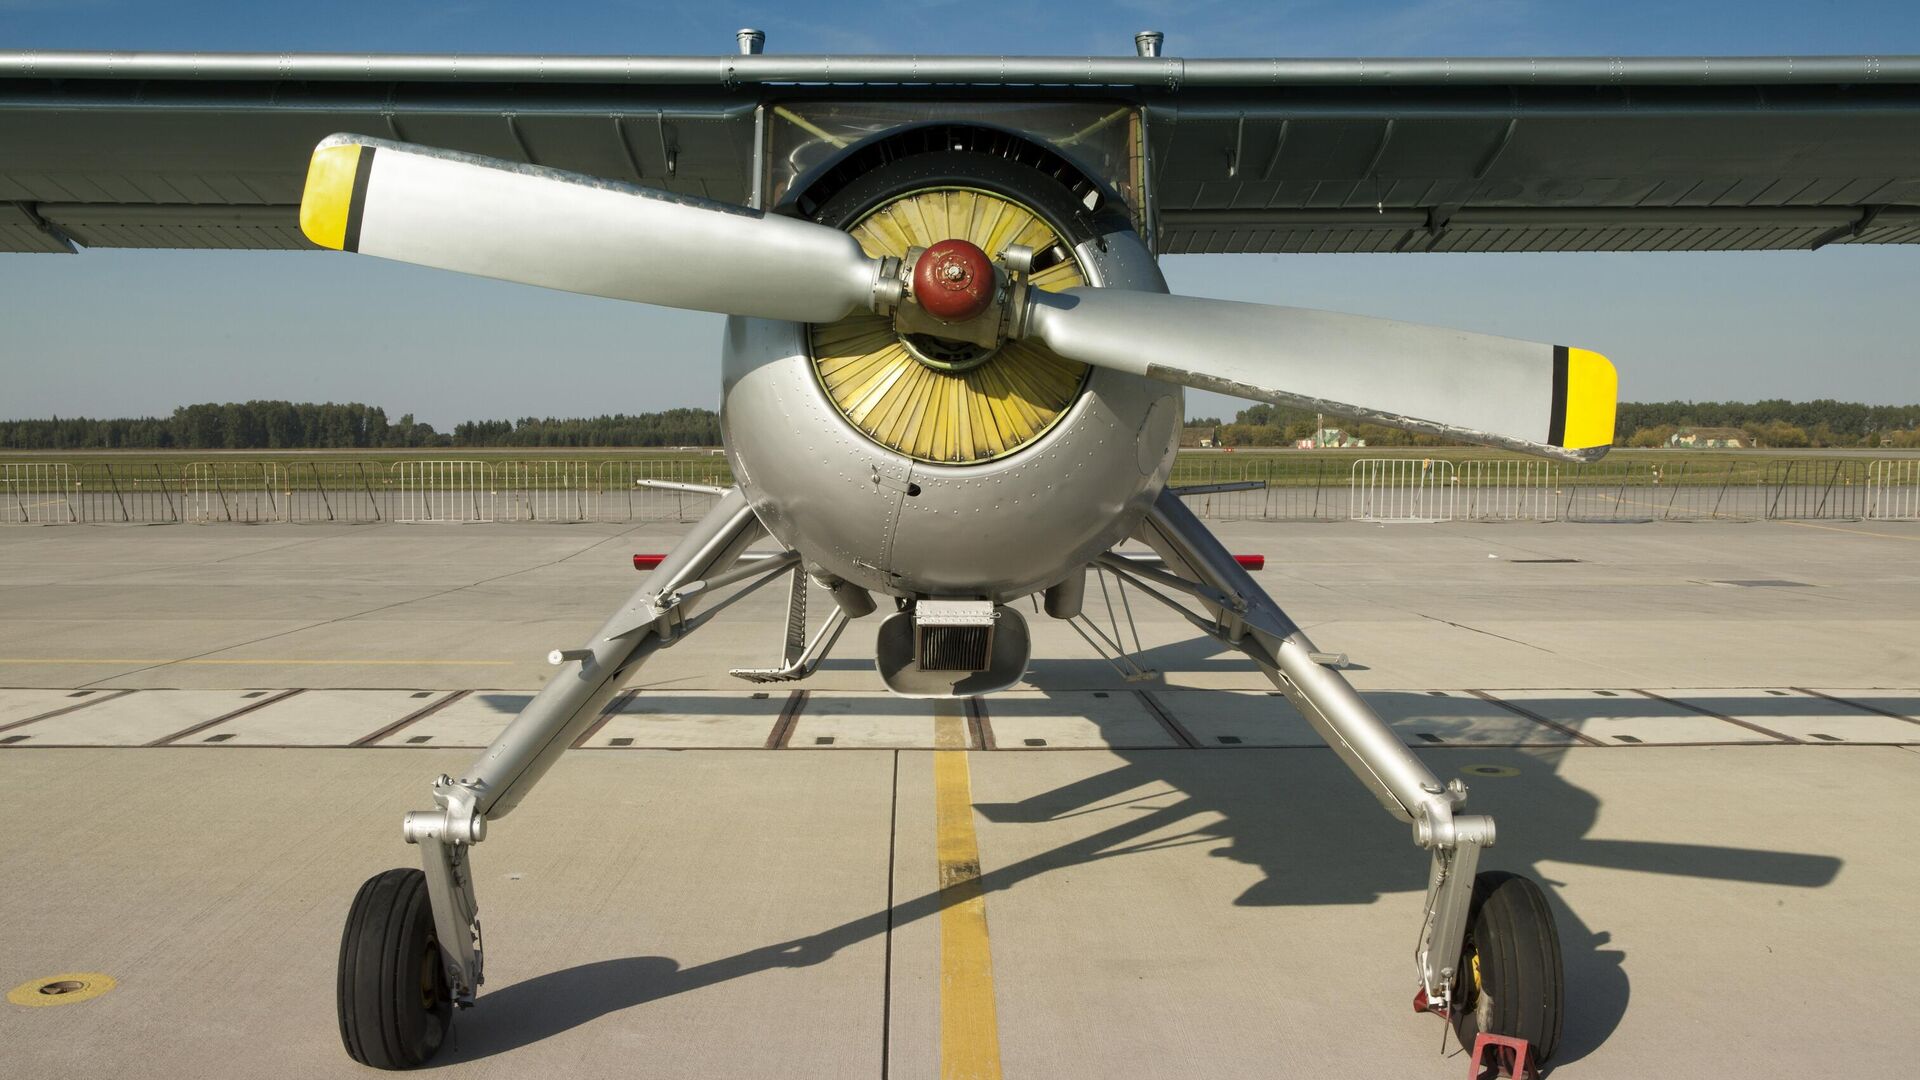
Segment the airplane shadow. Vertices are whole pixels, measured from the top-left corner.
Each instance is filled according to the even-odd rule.
[[[1155,749],[1116,751],[1118,766],[1014,802],[975,804],[991,826],[1005,827],[1111,813],[1113,822],[1081,838],[983,873],[979,883],[988,896],[1042,874],[1179,843],[1207,843],[1214,854],[1258,868],[1261,878],[1230,902],[1243,906],[1348,906],[1372,903],[1385,894],[1425,891],[1428,859],[1410,844],[1407,828],[1388,817],[1329,753],[1321,749],[1204,751]],[[1423,750],[1422,758],[1445,780],[1466,764],[1512,766],[1519,775],[1495,780],[1466,777],[1476,788],[1472,810],[1494,813],[1500,824],[1499,844],[1483,858],[1482,868],[1521,871],[1545,883],[1564,950],[1568,1011],[1557,1064],[1591,1054],[1618,1026],[1632,997],[1628,957],[1566,900],[1538,863],[1571,863],[1636,872],[1813,888],[1831,883],[1844,864],[1832,856],[1756,849],[1589,838],[1601,805],[1600,798],[1559,774],[1563,749],[1455,748]],[[934,889],[808,936],[764,945],[690,968],[659,956],[629,956],[555,971],[483,994],[478,1008],[486,1022],[460,1025],[440,1064],[475,1060],[541,1041],[611,1013],[764,971],[817,964],[858,942],[937,913],[955,898]],[[1144,790],[1161,792],[1145,805]]]

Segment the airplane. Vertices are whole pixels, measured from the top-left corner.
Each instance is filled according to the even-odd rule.
[[[396,1070],[430,1062],[484,980],[472,853],[650,656],[700,628],[745,593],[785,576],[793,593],[781,665],[736,673],[758,681],[805,678],[851,622],[892,604],[876,627],[877,674],[893,693],[933,699],[995,693],[1021,680],[1033,650],[1017,601],[1037,595],[1056,620],[1081,613],[1089,571],[1108,572],[1182,613],[1200,633],[1250,658],[1430,859],[1416,963],[1416,1010],[1439,1015],[1468,1046],[1483,1032],[1526,1040],[1535,1063],[1552,1061],[1565,1011],[1561,947],[1544,891],[1529,877],[1478,870],[1496,828],[1399,741],[1314,642],[1189,510],[1169,481],[1189,386],[1571,461],[1596,461],[1612,443],[1617,373],[1598,351],[1335,313],[1169,295],[1157,260],[1171,253],[1751,250],[1920,242],[1920,57],[1377,59],[1184,59],[1162,55],[1163,35],[1143,31],[1127,57],[779,56],[743,29],[734,54],[702,58],[0,52],[0,251],[74,252],[81,247],[332,249],[574,292],[727,315],[720,359],[724,450],[736,480],[586,645],[554,652],[555,676],[460,777],[442,776],[402,826],[422,865],[375,875],[354,896],[341,944],[337,999],[343,1046],[357,1062]],[[803,599],[811,581],[834,600],[824,624],[810,634]]]

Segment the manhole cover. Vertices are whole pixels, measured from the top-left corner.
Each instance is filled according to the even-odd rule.
[[[33,980],[13,988],[7,995],[7,1000],[12,1004],[29,1007],[36,1007],[74,1003],[99,997],[118,985],[111,976],[99,973],[64,973],[47,978]]]
[[[1461,767],[1460,772],[1470,775],[1485,777],[1510,777],[1519,775],[1520,770],[1510,766],[1490,764],[1476,764]]]

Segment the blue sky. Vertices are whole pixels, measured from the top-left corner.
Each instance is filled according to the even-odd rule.
[[[584,414],[716,403],[718,318],[535,290],[336,254],[94,251],[75,257],[0,255],[0,416],[162,414],[187,401],[262,398],[362,400],[444,426],[465,417]],[[1411,3],[920,3],[879,7],[871,3],[606,5],[572,2],[118,3],[107,0],[0,0],[0,48],[693,54],[729,51],[737,26],[765,28],[772,52],[1128,53],[1136,29],[1165,30],[1170,54],[1193,56],[1920,53],[1920,6],[1913,3],[1552,3],[1539,0],[1417,0]],[[1879,402],[1920,402],[1920,247],[1745,254],[1176,257],[1165,264],[1177,292],[1370,313],[1592,347],[1615,357],[1626,399],[1828,397]],[[1193,393],[1189,412],[1230,414],[1229,399]]]

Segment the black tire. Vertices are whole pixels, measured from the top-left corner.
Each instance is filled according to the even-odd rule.
[[[1563,1015],[1563,966],[1559,939],[1544,892],[1533,880],[1515,874],[1493,871],[1476,875],[1460,971],[1464,998],[1453,1014],[1453,1025],[1463,1047],[1470,1050],[1481,1031],[1528,1040],[1535,1069],[1551,1060],[1561,1036]]]
[[[438,1052],[451,1025],[452,1005],[423,870],[399,868],[378,874],[363,884],[354,898],[341,942],[337,989],[338,1018],[343,1045],[353,1060],[379,1069],[398,1070],[422,1066]]]

